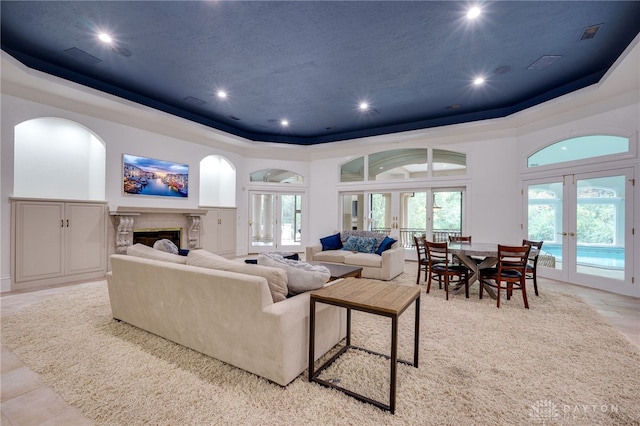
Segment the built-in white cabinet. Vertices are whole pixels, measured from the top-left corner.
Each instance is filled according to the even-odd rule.
[[[67,201],[27,199],[12,199],[12,272],[13,282],[16,289],[103,277],[106,273],[107,255],[107,204],[102,202]]]
[[[200,239],[202,248],[213,253],[221,255],[230,255],[232,256],[236,254],[236,208],[217,208],[215,209],[209,209],[206,215],[202,216],[201,223]]]

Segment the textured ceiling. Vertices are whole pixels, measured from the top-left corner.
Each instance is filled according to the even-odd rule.
[[[482,1],[482,14],[472,22],[465,18],[467,2],[409,1],[177,1],[1,1],[1,48],[27,66],[251,140],[307,145],[505,116],[597,82],[640,31],[640,1]],[[601,25],[594,38],[580,39],[586,28]],[[114,43],[105,44],[96,38],[99,32],[109,32]],[[471,80],[483,75],[486,84],[476,87]],[[362,113],[357,105],[366,100],[371,109]],[[229,95],[222,101],[215,95],[222,88]],[[291,122],[287,128],[280,125],[283,118]]]

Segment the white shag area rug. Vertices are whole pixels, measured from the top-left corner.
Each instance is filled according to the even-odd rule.
[[[468,300],[460,293],[446,302],[443,291],[436,289],[429,294],[421,293],[420,368],[399,364],[396,415],[308,381],[306,371],[286,388],[121,322],[112,319],[105,280],[90,286],[73,288],[19,312],[2,316],[2,342],[73,406],[100,425],[396,425],[623,425],[640,424],[640,351],[590,307],[572,295],[541,289],[541,297],[529,296],[531,310],[525,310],[518,292],[498,310],[492,298],[477,299],[477,284]],[[348,351],[321,377],[340,381],[340,385],[388,403],[389,360],[357,351]],[[353,318],[353,344],[388,353],[390,334],[390,320],[354,311]],[[400,357],[410,360],[413,352],[413,306],[400,319]],[[414,285],[416,264],[407,263],[406,272],[393,281],[399,284]]]

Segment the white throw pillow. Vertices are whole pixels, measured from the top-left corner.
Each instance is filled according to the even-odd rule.
[[[232,272],[241,273],[254,276],[259,276],[264,277],[267,281],[274,303],[285,300],[288,292],[286,272],[278,268],[247,264],[233,261],[209,252],[205,250],[192,250],[188,252],[187,261],[187,265],[195,266]]]
[[[167,239],[162,239],[156,241],[153,246],[154,249],[166,252],[173,254],[179,254],[179,252],[178,248],[171,240]]]
[[[258,265],[277,267],[285,270],[288,278],[288,287],[289,295],[294,295],[321,288],[330,280],[330,273],[329,269],[321,265],[312,265],[308,263],[284,258],[280,255],[268,253],[259,255],[258,260]]]
[[[127,247],[127,255],[150,259],[163,261],[175,263],[180,264],[186,264],[187,260],[186,256],[182,256],[175,254],[168,253],[160,250],[153,249],[153,248],[140,243]]]

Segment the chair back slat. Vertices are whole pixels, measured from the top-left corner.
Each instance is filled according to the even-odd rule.
[[[543,245],[543,241],[533,241],[525,239],[523,239],[522,244],[523,246],[527,245],[531,247],[530,255],[532,259],[536,262],[537,262],[537,260]]]
[[[414,235],[413,238],[415,247],[416,247],[418,258],[418,260],[423,259],[427,257],[426,248],[426,244],[425,246],[426,239],[424,235]]]
[[[531,246],[527,245],[521,246],[512,246],[498,245],[498,265],[497,265],[500,275],[500,270],[515,270],[523,274],[525,273],[526,267]]]
[[[426,241],[427,256],[431,264],[440,263],[448,263],[449,261],[448,242],[432,242]]]

